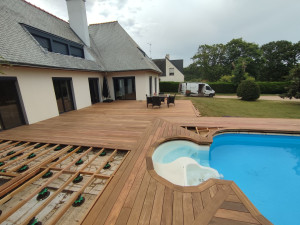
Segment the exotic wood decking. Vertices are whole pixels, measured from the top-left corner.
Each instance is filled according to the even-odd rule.
[[[111,176],[103,191],[98,191],[94,201],[93,207],[87,207],[88,211],[74,221],[71,211],[68,215],[63,217],[63,224],[75,224],[79,223],[86,224],[225,224],[238,225],[261,224],[272,224],[262,216],[242,192],[232,181],[216,180],[210,180],[196,187],[180,187],[172,184],[157,176],[150,163],[146,161],[146,157],[152,146],[165,138],[185,136],[197,141],[210,142],[212,131],[228,128],[235,128],[252,129],[256,122],[261,129],[277,130],[298,130],[300,126],[300,120],[289,120],[290,126],[283,126],[285,120],[273,119],[251,119],[251,125],[248,119],[244,120],[240,118],[235,122],[235,118],[200,118],[190,101],[176,101],[176,105],[169,108],[163,104],[160,109],[146,108],[146,102],[120,101],[108,104],[97,104],[84,109],[63,114],[57,117],[28,126],[23,126],[0,133],[0,154],[2,144],[12,140],[9,144],[14,144],[20,141],[24,143],[53,143],[68,146],[89,146],[99,150],[95,155],[99,154],[102,148],[113,149],[124,149],[129,151],[116,172]],[[54,213],[48,220],[44,220],[45,224],[58,220],[62,222]],[[6,193],[9,181],[0,187],[0,193]],[[23,178],[30,178],[30,171],[22,173]],[[67,207],[62,208],[56,214],[61,216]],[[197,127],[194,132],[184,127]],[[41,169],[44,173],[48,168],[46,164]],[[20,181],[20,176],[12,176],[16,181]],[[72,175],[77,174],[76,170],[67,172]],[[56,170],[51,166],[52,170],[57,173],[62,170]],[[30,179],[38,179],[41,174]],[[65,163],[57,161],[63,167]],[[63,191],[64,187],[56,186]],[[4,218],[4,210],[0,219]],[[205,130],[205,126],[211,128]],[[84,174],[84,170],[79,171]]]

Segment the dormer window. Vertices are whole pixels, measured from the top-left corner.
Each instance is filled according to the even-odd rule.
[[[77,43],[71,41],[57,36],[49,33],[30,26],[23,24],[23,25],[35,39],[46,51],[53,52],[65,55],[71,55],[75,57],[85,58],[84,57],[83,45],[81,45]]]

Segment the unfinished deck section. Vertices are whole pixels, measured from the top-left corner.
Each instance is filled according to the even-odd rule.
[[[0,175],[1,184],[0,191],[0,196],[5,196],[0,201],[0,209],[1,213],[0,224],[27,224],[33,220],[39,221],[45,224],[78,224],[97,200],[119,167],[125,159],[130,151],[124,150],[77,146],[67,146],[51,144],[31,143],[8,141],[1,142],[0,156],[2,165]],[[84,200],[84,205],[81,207],[72,207],[78,199]]]
[[[236,225],[271,224],[268,220],[263,217],[236,185],[233,181],[210,180],[196,187],[186,188],[176,186],[158,177],[146,160],[146,156],[151,146],[164,138],[173,137],[188,137],[198,141],[210,142],[212,130],[228,128],[225,120],[216,118],[201,118],[190,101],[176,101],[176,107],[162,104],[161,108],[146,108],[146,102],[120,101],[107,104],[97,104],[81,110],[69,112],[54,118],[31,125],[20,127],[6,131],[0,133],[0,149],[6,145],[13,145],[31,143],[53,143],[70,148],[74,146],[88,146],[98,149],[97,154],[104,148],[113,150],[118,149],[125,149],[129,151],[116,172],[111,175],[101,175],[101,177],[110,179],[100,193],[92,202],[87,211],[82,214],[74,221],[72,217],[77,210],[70,211],[63,217],[63,213],[70,206],[71,200],[67,200],[68,207],[64,206],[51,216],[46,224],[52,221],[64,222],[64,224],[171,224],[227,224]],[[92,162],[85,167],[93,171],[77,170],[74,166],[76,159],[64,163],[61,158],[55,161],[54,155],[50,165],[42,165],[43,174],[49,169],[55,173],[61,172],[69,164],[67,176],[74,176],[79,173],[86,176],[95,175]],[[232,128],[247,127],[247,120],[234,124],[234,119],[230,118],[232,122],[229,127]],[[58,190],[68,187],[52,181],[49,187]],[[6,193],[7,185],[13,181],[8,181],[0,187],[0,193]],[[30,184],[41,185],[36,177],[29,178]],[[12,179],[18,180],[21,176],[15,174]],[[40,216],[40,212],[36,211],[30,215]],[[187,127],[198,127],[194,131],[190,131]],[[3,211],[0,220],[3,221],[4,215],[8,215]],[[82,193],[83,187],[77,193]],[[289,129],[289,127],[282,127],[282,129]],[[256,121],[252,121],[252,127]],[[268,129],[267,125],[262,129]],[[73,194],[72,201],[75,197]],[[93,151],[89,149],[85,151]]]

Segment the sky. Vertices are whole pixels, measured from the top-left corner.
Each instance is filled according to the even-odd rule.
[[[170,59],[184,59],[184,66],[188,66],[192,62],[191,58],[195,55],[199,46],[203,44],[216,44],[221,43],[225,44],[234,38],[242,38],[248,42],[252,42],[262,45],[271,41],[286,40],[296,43],[300,40],[300,0],[86,0],[87,18],[89,24],[108,22],[117,20],[121,25],[145,52],[153,59],[164,58],[166,54],[170,54]],[[67,8],[65,0],[26,0],[29,2],[68,22],[68,17]]]

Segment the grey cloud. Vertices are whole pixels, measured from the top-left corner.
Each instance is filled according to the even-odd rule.
[[[286,40],[298,43],[300,35],[299,24],[300,16],[299,12],[300,4],[300,0],[189,0],[183,1],[175,0],[86,0],[88,14],[100,15],[102,20],[104,18],[111,20],[116,18],[124,28],[141,47],[149,54],[149,46],[146,44],[152,42],[152,57],[159,58],[164,57],[166,53],[170,53],[171,57],[184,58],[186,66],[190,61],[190,58],[195,54],[199,45],[204,44],[226,43],[232,39],[241,37],[247,41],[257,43],[261,45],[271,41],[282,40]],[[57,16],[66,20],[68,20],[65,0],[27,0],[35,3],[42,8]],[[97,8],[99,12],[93,12]]]

